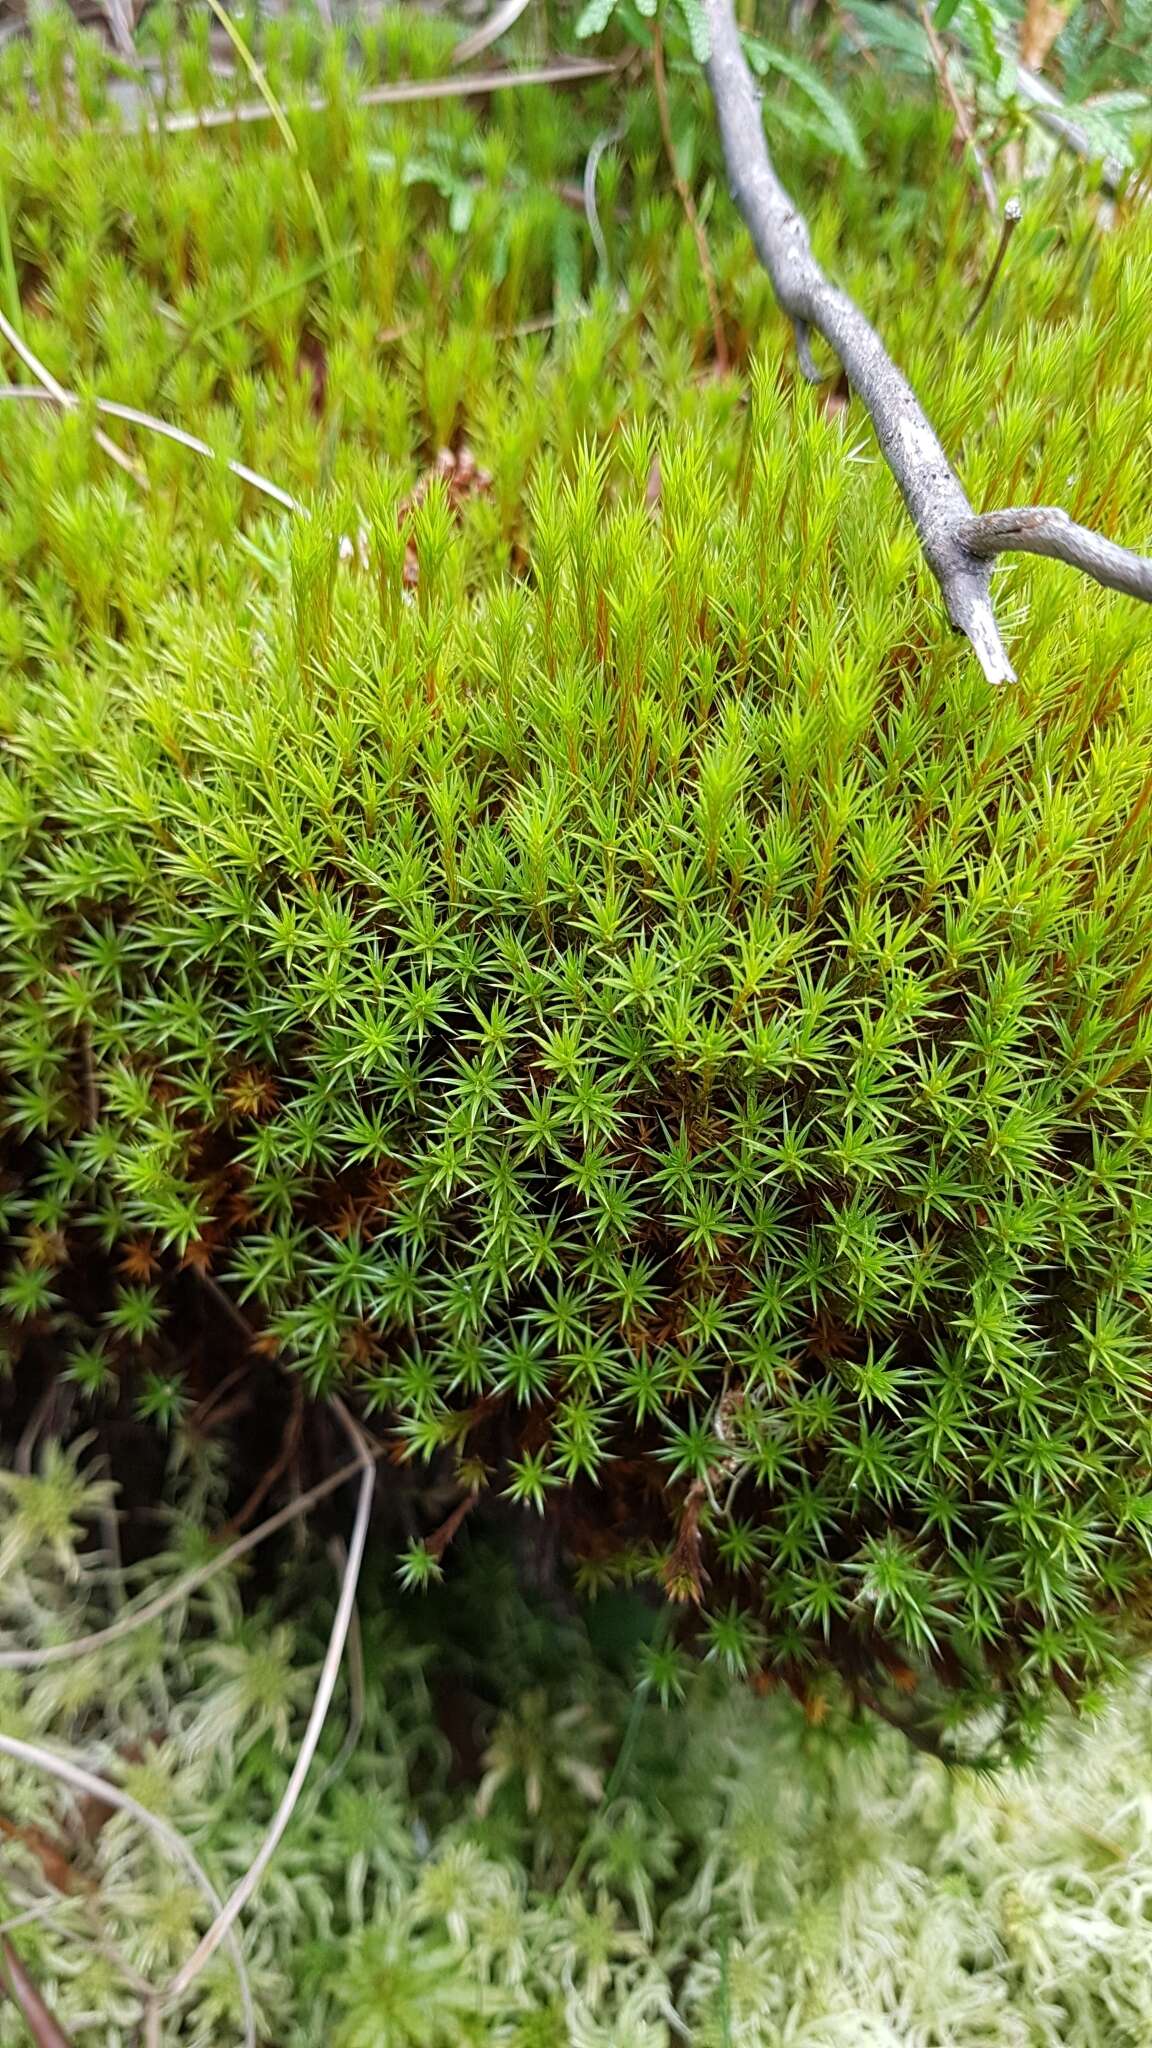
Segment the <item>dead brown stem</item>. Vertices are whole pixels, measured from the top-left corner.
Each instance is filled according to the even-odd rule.
[[[938,81],[951,109],[958,133],[971,155],[977,170],[986,206],[994,219],[999,217],[1000,207],[996,184],[987,160],[976,137],[972,120],[955,88],[949,69],[947,52],[936,31],[926,0],[920,0],[920,17],[928,43]]]
[[[716,280],[707,238],[690,189],[679,167],[672,130],[660,22],[655,19],[652,31],[652,62],[654,86],[663,143],[677,194],[695,240],[709,305],[717,373],[727,375],[729,359]]]

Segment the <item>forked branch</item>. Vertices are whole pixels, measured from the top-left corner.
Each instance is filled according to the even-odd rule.
[[[1039,506],[992,511],[974,518],[962,532],[963,544],[976,556],[990,560],[1001,552],[1027,553],[1059,560],[1083,572],[1107,588],[1152,603],[1152,558],[1135,553],[1073,521],[1062,508]]]
[[[1076,525],[1062,513],[1044,508],[976,515],[922,406],[864,314],[823,272],[812,251],[807,226],[778,177],[766,144],[757,90],[745,57],[731,0],[704,0],[711,42],[707,70],[732,194],[771,280],[778,301],[799,335],[814,329],[829,344],[870,415],[883,454],[899,486],[928,562],[939,583],[950,622],[968,637],[989,682],[1015,680],[988,595],[992,561],[1000,551],[1015,550],[1056,556],[1110,587],[1152,600],[1152,564]]]

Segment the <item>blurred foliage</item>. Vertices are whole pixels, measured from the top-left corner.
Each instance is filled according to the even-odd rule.
[[[669,1708],[628,1686],[629,1642],[649,1624],[621,1599],[565,1615],[528,1606],[505,1559],[465,1540],[458,1582],[438,1612],[387,1599],[387,1574],[369,1570],[362,1604],[365,1718],[353,1754],[342,1755],[351,1701],[342,1685],[317,1769],[249,1920],[245,1944],[263,2038],[285,2048],[558,2048],[667,2048],[686,2038],[707,2048],[980,2042],[990,2048],[1140,2048],[1152,2018],[1145,1957],[1152,1870],[1152,1823],[1146,1798],[1152,1719],[1145,1680],[1122,1692],[1090,1730],[1053,1729],[1035,1773],[990,1779],[919,1756],[892,1731],[734,1689],[697,1667]],[[284,1784],[311,1692],[330,1596],[323,1561],[285,1549],[263,1591],[226,1571],[160,1621],[96,1653],[19,1676],[0,1672],[0,1731],[76,1752],[182,1831],[222,1891],[241,1877]],[[120,2048],[141,2010],[136,1982],[158,1985],[187,1954],[203,1917],[200,1898],[138,1822],[68,1794],[48,1777],[0,1756],[0,1914],[34,1984],[75,2037]],[[135,1586],[100,1544],[109,1506],[103,1481],[81,1462],[50,1453],[27,1477],[5,1523],[11,1556],[0,1586],[0,1640],[47,1646],[122,1614]],[[149,1595],[204,1559],[204,1525],[221,1512],[221,1480],[212,1454],[188,1439],[172,1474],[163,1553],[146,1568]],[[163,2036],[207,2048],[240,2038],[236,1980],[218,1955]],[[469,1775],[445,1732],[445,1710],[468,1724],[477,1762]],[[27,2038],[14,2004],[0,2000],[0,2045],[21,2048]],[[491,1783],[513,1750],[523,1765]]]

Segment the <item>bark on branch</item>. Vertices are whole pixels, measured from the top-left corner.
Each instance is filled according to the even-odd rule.
[[[1046,508],[977,516],[953,470],[938,437],[909,384],[889,356],[878,334],[852,300],[826,277],[812,251],[807,226],[778,177],[766,145],[757,89],[745,58],[731,0],[704,0],[710,36],[710,55],[706,66],[731,190],[780,303],[799,336],[815,329],[833,350],[870,415],[883,454],[899,486],[929,564],[939,583],[950,622],[969,638],[986,677],[993,683],[1015,680],[988,595],[992,558],[1007,548],[1055,555],[1112,587],[1152,600],[1152,565]]]
[[[974,518],[962,532],[962,542],[972,554],[989,560],[1001,552],[1029,553],[1058,560],[1078,569],[1104,586],[1147,602],[1152,602],[1152,559],[1127,549],[1077,523],[1061,508],[1040,506],[992,511]]]

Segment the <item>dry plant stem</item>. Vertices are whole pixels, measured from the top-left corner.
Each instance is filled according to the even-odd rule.
[[[456,64],[466,63],[492,45],[512,27],[526,10],[531,0],[503,0],[475,29],[455,47],[451,60]]]
[[[292,1523],[363,1470],[359,1455],[300,1495],[205,1564],[188,1573],[141,1608],[124,1614],[105,1628],[75,1640],[37,1649],[0,1649],[0,1669],[35,1670],[97,1652],[155,1620],[187,1598],[222,1571],[229,1568],[278,1531]],[[368,1453],[374,1460],[384,1455],[388,1446],[372,1444]]]
[[[347,1680],[349,1700],[348,1727],[339,1752],[313,1789],[312,1802],[314,1808],[318,1807],[327,1789],[341,1777],[358,1747],[364,1726],[366,1695],[363,1638],[358,1609],[354,1605],[347,1640]],[[328,1546],[329,1555],[342,1579],[347,1570],[347,1547],[339,1537],[333,1537]]]
[[[1000,237],[996,251],[982,289],[962,331],[967,334],[976,324],[994,288],[1004,262],[1010,240],[1022,216],[1022,208],[1019,200],[1013,197],[1005,203]]]
[[[214,1886],[183,1837],[165,1821],[111,1781],[92,1772],[53,1751],[0,1731],[0,1753],[53,1777],[73,1789],[127,1813],[151,1831],[190,1875],[215,1914],[221,1911],[222,1902]],[[236,1937],[229,1927],[226,1936],[231,1959],[237,1975],[243,2006],[245,2048],[256,2048],[255,2014],[247,1970]]]
[[[997,218],[1000,212],[999,199],[996,184],[986,158],[977,140],[971,119],[956,90],[948,66],[948,55],[936,32],[929,7],[921,0],[920,15],[939,83],[952,111],[957,130],[974,161],[980,181],[985,203],[992,217]]]
[[[1076,523],[1061,508],[1040,506],[992,511],[973,518],[961,532],[962,543],[978,558],[991,559],[1001,552],[1028,553],[1063,562],[1108,588],[1152,604],[1152,558],[1133,552]]]
[[[277,1456],[265,1471],[240,1508],[225,1526],[222,1535],[232,1536],[240,1532],[279,1481],[294,1456],[299,1443],[304,1421],[304,1391],[302,1379],[296,1374],[293,1379],[290,1413]]]
[[[216,450],[198,437],[138,409],[107,400],[95,400],[95,409],[105,416],[117,418],[168,439],[211,460],[219,460]],[[301,514],[306,514],[306,508],[284,490],[247,466],[227,459],[224,465],[231,473],[286,509]],[[55,403],[65,409],[76,407],[81,402],[76,396],[61,389],[42,389],[38,386],[0,385],[0,400]],[[140,475],[133,466],[129,472],[140,482]]]
[[[64,2032],[49,2009],[6,1935],[0,1943],[6,1987],[9,1995],[18,2008],[37,2048],[72,2048],[71,2037]]]
[[[286,1788],[255,1859],[192,1954],[166,1987],[160,2002],[166,2008],[186,1993],[223,1940],[233,1938],[234,1924],[256,1892],[295,1810],[324,1728],[355,1609],[356,1592],[364,1554],[375,1489],[375,1461],[365,1439],[343,1403],[334,1396],[332,1405],[356,1448],[361,1477],[356,1514],[341,1591],[308,1723]]]
[[[0,332],[18,357],[38,381],[38,395],[53,400],[63,406],[76,406],[80,401],[64,388],[35,354],[5,315],[0,312]],[[141,487],[148,489],[147,477],[124,451],[100,430],[96,428],[94,438],[106,455]]]
[[[1035,122],[1081,160],[1101,165],[1100,184],[1105,193],[1114,194],[1122,181],[1123,171],[1115,159],[1103,154],[1099,142],[1065,112],[1060,97],[1046,81],[1024,64],[1016,61],[1017,54],[1007,38],[997,37],[1001,53],[1012,58],[1018,95],[1028,108]]]
[[[220,0],[208,0],[208,5],[267,106],[289,154],[299,160],[299,147],[296,136],[269,84],[265,71],[256,59]],[[329,263],[336,262],[336,252],[320,195],[308,167],[298,162],[298,169],[302,186],[307,196],[325,259]]]
[[[677,194],[695,240],[708,300],[710,319],[713,332],[716,368],[720,375],[728,374],[729,360],[717,287],[707,238],[690,189],[679,168],[671,124],[661,26],[657,18],[652,24],[652,62],[653,78],[663,144]]]
[[[992,682],[1015,680],[988,598],[990,568],[965,550],[957,530],[974,517],[973,509],[911,387],[890,358],[875,330],[852,301],[824,275],[812,252],[807,227],[778,178],[767,149],[757,95],[729,0],[704,0],[712,47],[706,70],[715,105],[731,189],[781,305],[792,320],[818,332],[831,347],[870,414],[882,452],[900,488],[927,559],[939,583],[951,623],[969,638],[986,677]]]
[[[607,279],[610,268],[608,248],[599,216],[596,192],[599,166],[604,153],[622,138],[624,130],[619,127],[603,131],[594,138],[586,159],[582,182],[582,203],[602,276]]]
[[[463,1499],[444,1521],[425,1541],[425,1548],[437,1561],[441,1558],[465,1520],[479,1502],[479,1492],[470,1492]]]
[[[429,102],[448,98],[481,95],[498,90],[544,85],[562,85],[607,76],[619,69],[616,62],[598,59],[575,59],[516,70],[507,69],[428,80],[399,81],[372,88],[356,96],[354,104],[361,107]],[[154,115],[142,123],[143,132],[172,134],[274,119],[271,109],[260,100],[227,107]],[[316,94],[282,108],[287,115],[329,112],[332,103],[327,96]]]

